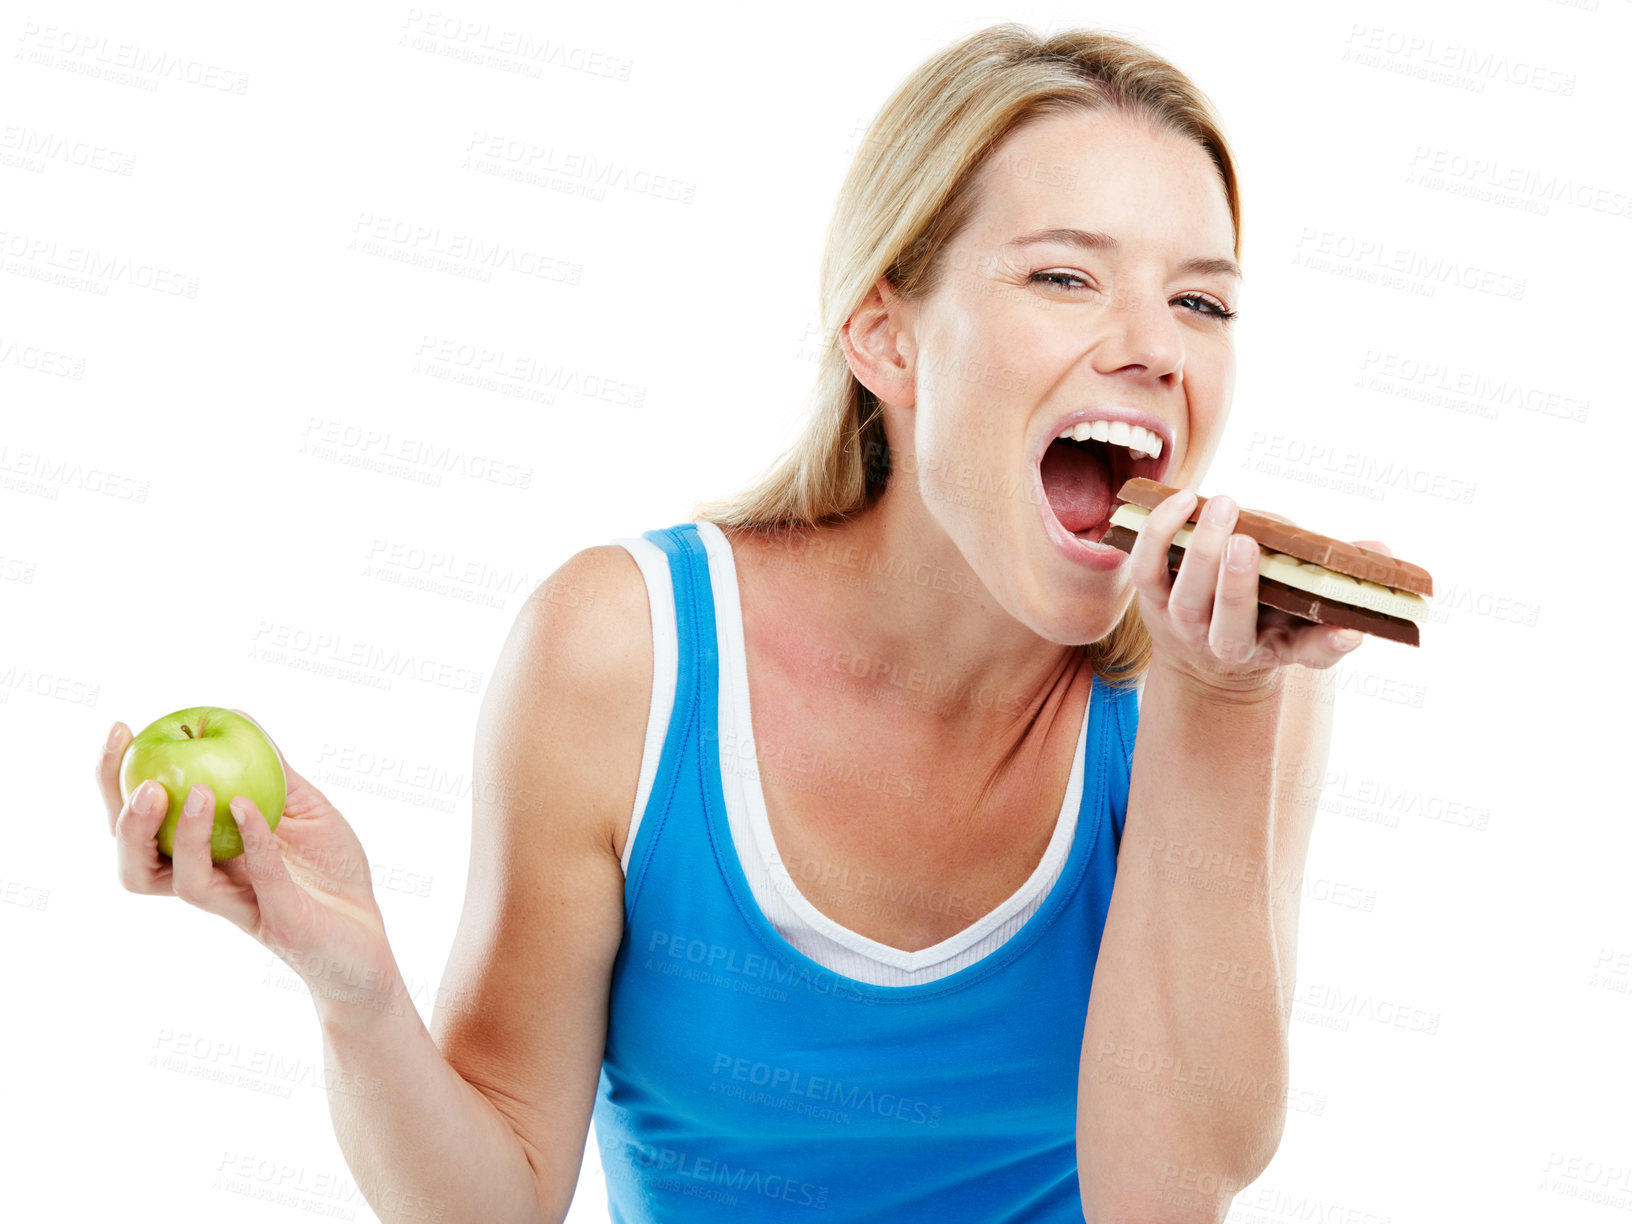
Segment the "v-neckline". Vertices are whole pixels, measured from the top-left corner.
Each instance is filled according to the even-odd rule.
[[[1036,867],[1009,897],[973,923],[923,950],[908,950],[886,944],[848,928],[818,909],[800,890],[787,871],[770,826],[763,787],[756,767],[751,778],[733,770],[733,785],[725,785],[728,816],[734,810],[744,816],[753,845],[741,845],[733,829],[732,846],[741,867],[744,856],[754,853],[763,864],[778,895],[804,924],[823,936],[873,961],[911,972],[938,965],[970,949],[1035,901],[1034,918],[1061,884],[1079,821],[1086,762],[1086,741],[1093,699],[1093,685],[1084,706],[1066,790],[1050,839]],[[723,741],[726,731],[735,731],[737,759],[756,762],[741,594],[737,577],[735,552],[728,537],[717,525],[705,521],[697,524],[710,554],[718,550],[720,566],[711,568],[719,663],[719,730]],[[980,959],[995,955],[1019,934],[1019,928]]]

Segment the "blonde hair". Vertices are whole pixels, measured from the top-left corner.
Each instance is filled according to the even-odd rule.
[[[1220,120],[1208,98],[1177,68],[1137,43],[1104,31],[1077,29],[1044,38],[1017,22],[985,27],[935,54],[904,81],[877,113],[840,189],[827,234],[820,272],[821,358],[804,433],[754,484],[733,497],[697,504],[692,517],[727,529],[795,529],[840,521],[871,506],[890,476],[889,452],[880,402],[850,371],[838,341],[841,329],[882,275],[903,299],[933,294],[944,272],[942,255],[972,218],[978,206],[975,179],[990,155],[1011,132],[1032,119],[1067,111],[1117,110],[1202,145],[1220,174],[1229,205],[1238,262],[1241,251],[1240,205],[1233,160]],[[1112,632],[1085,647],[1092,669],[1109,683],[1131,685],[1148,670],[1152,648],[1134,598]]]

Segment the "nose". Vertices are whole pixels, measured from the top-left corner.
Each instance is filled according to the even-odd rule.
[[[1151,377],[1176,381],[1182,376],[1185,353],[1180,326],[1163,294],[1143,289],[1119,289],[1095,322],[1100,334],[1094,350],[1094,365],[1099,373],[1141,372]]]

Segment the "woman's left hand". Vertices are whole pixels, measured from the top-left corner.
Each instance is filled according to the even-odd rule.
[[[1240,510],[1232,500],[1222,496],[1210,497],[1201,520],[1195,523],[1178,572],[1170,577],[1166,562],[1167,550],[1195,504],[1195,494],[1181,489],[1152,510],[1141,527],[1130,556],[1131,576],[1139,600],[1140,614],[1152,640],[1155,664],[1166,666],[1207,687],[1232,692],[1254,692],[1272,684],[1279,669],[1291,663],[1318,669],[1329,668],[1357,645],[1363,636],[1352,630],[1340,630],[1257,604],[1259,545],[1248,535],[1231,535]],[[1392,551],[1378,541],[1351,542],[1392,557]],[[1238,569],[1226,563],[1226,545],[1241,559]],[[1260,511],[1265,516],[1289,523],[1287,519]]]

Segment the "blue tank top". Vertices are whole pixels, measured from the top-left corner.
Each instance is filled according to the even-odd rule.
[[[1065,867],[1035,913],[995,952],[936,981],[883,987],[841,975],[804,955],[776,931],[754,899],[728,827],[720,768],[717,708],[719,673],[714,607],[704,542],[690,523],[643,533],[669,555],[679,647],[676,693],[657,773],[631,849],[625,887],[626,926],[611,978],[608,1030],[593,1119],[614,1224],[811,1220],[819,1212],[849,1222],[946,1224],[962,1220],[1082,1223],[1075,1148],[1079,1060],[1089,991],[1115,875],[1137,722],[1136,690],[1091,682],[1080,814]]]

